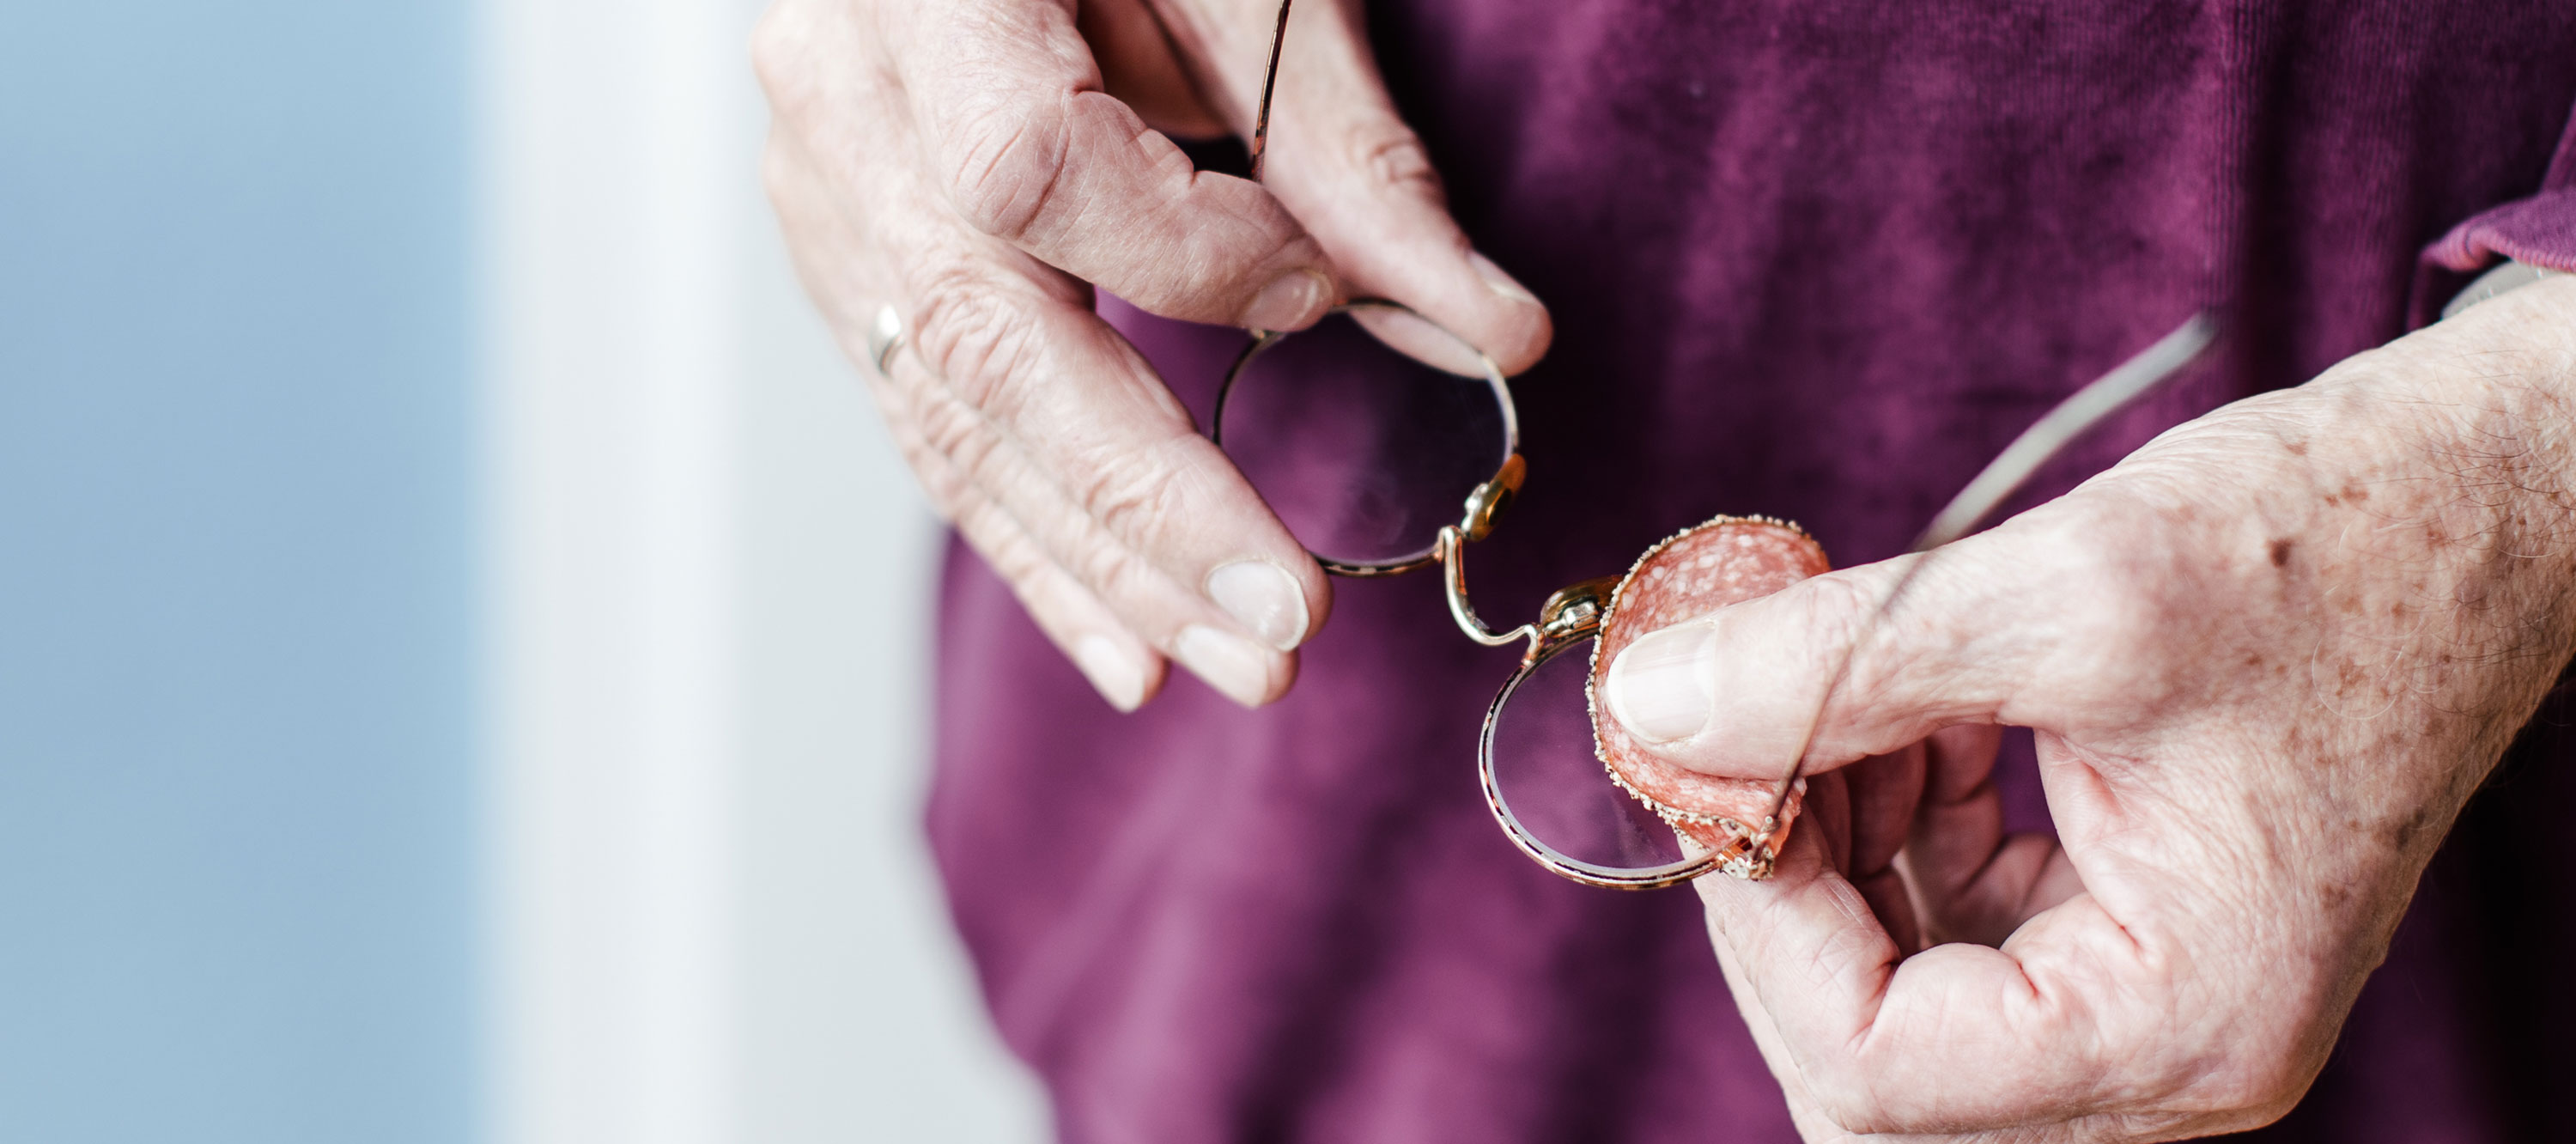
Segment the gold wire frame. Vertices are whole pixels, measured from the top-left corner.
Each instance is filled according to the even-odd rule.
[[[1910,547],[1912,553],[1926,554],[1968,533],[2002,504],[2037,468],[2074,438],[2180,372],[2213,343],[2217,332],[2213,318],[2198,313],[2142,352],[2075,392],[2026,430],[1961,490]],[[1494,760],[1493,739],[1504,707],[1541,664],[1597,633],[1616,598],[1596,579],[1563,591],[1600,597],[1602,603],[1587,624],[1547,634],[1536,633],[1519,669],[1505,682],[1486,712],[1479,740],[1479,778],[1489,810],[1515,847],[1550,871],[1579,883],[1618,889],[1658,889],[1690,880],[1725,865],[1725,853],[1707,852],[1653,867],[1612,867],[1581,861],[1548,845],[1518,819],[1501,793]],[[1844,681],[1859,639],[1844,646],[1827,688],[1774,790],[1764,817],[1749,839],[1754,848],[1766,847],[1788,797],[1803,776],[1803,764],[1826,709]],[[1931,560],[1927,556],[1906,569],[1860,627],[1863,633],[1876,629]],[[1757,878],[1768,863],[1755,866]]]
[[[1539,865],[1569,880],[1597,887],[1627,890],[1661,889],[1689,881],[1718,868],[1721,859],[1717,853],[1704,851],[1667,864],[1639,867],[1611,866],[1584,861],[1558,850],[1519,820],[1504,795],[1495,762],[1494,741],[1501,714],[1519,687],[1534,675],[1540,666],[1596,637],[1597,625],[1576,638],[1549,641],[1535,648],[1497,693],[1485,713],[1479,737],[1479,784],[1488,809],[1513,845]]]
[[[1519,665],[1488,705],[1479,735],[1478,768],[1482,794],[1496,822],[1517,849],[1551,872],[1585,885],[1631,890],[1665,889],[1721,868],[1726,855],[1704,850],[1675,862],[1643,867],[1606,866],[1560,852],[1520,821],[1501,791],[1492,747],[1501,712],[1541,665],[1597,636],[1608,617],[1618,577],[1604,577],[1575,584],[1548,597],[1537,620],[1498,632],[1488,626],[1467,601],[1463,555],[1466,544],[1483,539],[1520,488],[1527,468],[1518,450],[1518,418],[1507,380],[1489,355],[1474,353],[1502,413],[1504,460],[1495,475],[1468,492],[1459,523],[1442,527],[1430,548],[1383,562],[1345,562],[1314,553],[1327,572],[1360,579],[1396,575],[1437,564],[1443,566],[1447,602],[1453,620],[1468,637],[1488,647],[1527,641]],[[2215,341],[2217,323],[2206,312],[2197,314],[2139,354],[2075,392],[2015,439],[1934,518],[1908,551],[1925,554],[1970,532],[2068,442],[2181,371]],[[1857,639],[1846,647],[1778,785],[1752,845],[1765,847],[1787,799],[1802,777],[1804,757],[1859,645]],[[1248,151],[1250,175],[1258,183],[1264,171],[1269,125],[1292,0],[1281,0]],[[1210,438],[1222,446],[1225,406],[1245,367],[1290,334],[1259,330],[1231,365],[1218,392]],[[1398,302],[1361,298],[1334,309],[1354,316],[1376,310],[1408,314],[1473,351],[1474,347]],[[1922,558],[1900,577],[1860,629],[1875,629],[1931,560]]]
[[[1469,350],[1501,418],[1500,456],[1504,457],[1493,478],[1469,490],[1462,503],[1466,512],[1460,524],[1468,539],[1482,539],[1511,496],[1516,494],[1525,465],[1520,460],[1517,412],[1506,377],[1491,358],[1401,304],[1375,299],[1360,299],[1334,307],[1331,313],[1357,316],[1373,312],[1399,313],[1413,318]],[[1443,562],[1445,545],[1437,536],[1418,551],[1377,561],[1347,561],[1316,552],[1309,552],[1326,571],[1347,577],[1370,578],[1402,574]],[[1246,370],[1262,355],[1292,334],[1254,330],[1252,339],[1234,360],[1218,390],[1209,433],[1214,444],[1223,445],[1227,406]]]

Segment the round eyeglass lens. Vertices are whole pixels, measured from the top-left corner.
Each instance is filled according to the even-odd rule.
[[[1585,690],[1592,641],[1586,640],[1554,652],[1531,669],[1495,714],[1487,745],[1492,754],[1490,796],[1504,803],[1530,837],[1568,859],[1598,867],[1635,870],[1678,863],[1687,857],[1672,829],[1611,779],[1595,752]]]
[[[1305,332],[1270,336],[1250,349],[1231,375],[1217,407],[1216,439],[1295,536],[1328,565],[1345,572],[1390,571],[1429,559],[1442,526],[1459,522],[1467,495],[1496,472],[1515,446],[1516,430],[1503,381],[1488,359],[1459,339],[1398,305],[1355,302]]]

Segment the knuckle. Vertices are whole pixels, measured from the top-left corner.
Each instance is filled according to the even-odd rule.
[[[927,449],[945,459],[971,480],[988,484],[1003,474],[994,474],[998,436],[982,418],[962,402],[934,393],[917,394],[910,411],[912,428]]]
[[[808,138],[820,153],[838,153],[863,143],[870,150],[885,150],[884,138],[900,109],[891,105],[893,91],[884,60],[886,48],[868,18],[846,5],[813,0],[780,0],[764,13],[748,37],[749,63],[780,131]]]
[[[1884,597],[1878,588],[1855,577],[1829,574],[1803,581],[1803,614],[1791,617],[1809,645],[1820,649],[1849,648],[1850,669],[1855,675],[1875,665],[1866,642],[1873,634],[1871,619],[1883,605]]]
[[[765,10],[754,26],[747,46],[753,73],[773,103],[782,108],[801,107],[818,91],[825,74],[823,63],[836,55],[826,42],[851,39],[859,30],[846,21],[830,22],[831,16],[805,0],[780,0]]]
[[[967,403],[987,412],[1005,416],[1016,390],[1041,359],[1037,326],[1028,314],[986,276],[967,266],[954,265],[932,272],[915,286],[916,306],[912,325],[915,349],[922,361]]]
[[[1153,600],[1169,590],[1167,582],[1139,553],[1111,536],[1093,529],[1076,544],[1076,551],[1065,565],[1074,578],[1123,615],[1135,612],[1134,603]]]
[[[1427,150],[1416,132],[1389,118],[1353,130],[1347,144],[1349,165],[1374,188],[1416,194],[1437,202],[1444,198],[1443,186]]]
[[[1084,510],[1113,534],[1151,544],[1180,522],[1187,499],[1180,460],[1170,454],[1172,442],[1165,441],[1140,449],[1125,449],[1112,456],[1091,459],[1074,491]]]
[[[1027,234],[1049,206],[1069,161],[1070,133],[1062,104],[968,108],[957,120],[941,176],[952,205],[972,226],[995,237],[1015,241]]]
[[[972,506],[961,521],[961,528],[967,532],[969,541],[1002,579],[1025,591],[1036,587],[1051,570],[1051,563],[1040,548],[1002,511],[988,502],[980,502]]]
[[[775,98],[798,79],[801,61],[801,30],[797,26],[794,5],[782,2],[767,9],[755,24],[749,43],[750,58],[754,73],[766,91]]]

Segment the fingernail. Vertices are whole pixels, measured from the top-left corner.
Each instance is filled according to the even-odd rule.
[[[1267,652],[1246,639],[1206,626],[1193,624],[1182,629],[1173,646],[1174,657],[1203,680],[1244,707],[1258,707],[1266,697],[1268,679]]]
[[[1508,299],[1529,304],[1538,304],[1539,300],[1528,290],[1480,252],[1470,251],[1468,257],[1470,264],[1493,292]]]
[[[1287,571],[1262,560],[1247,560],[1220,566],[1207,577],[1205,591],[1219,606],[1270,645],[1281,651],[1295,650],[1306,634],[1309,616],[1301,588]]]
[[[1076,643],[1074,657],[1079,668],[1105,700],[1121,712],[1133,712],[1142,704],[1145,679],[1145,668],[1132,654],[1108,637],[1094,634],[1081,637]]]
[[[1284,276],[1265,287],[1243,314],[1242,324],[1251,329],[1273,331],[1301,329],[1320,319],[1331,304],[1332,285],[1321,273],[1310,269],[1301,269]]]
[[[1628,733],[1647,743],[1663,743],[1689,737],[1705,729],[1714,703],[1703,668],[1714,629],[1705,624],[1692,624],[1651,633],[1629,646],[1616,658],[1605,680],[1606,704]]]

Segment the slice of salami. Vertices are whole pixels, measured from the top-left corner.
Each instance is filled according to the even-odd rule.
[[[1598,692],[1615,657],[1638,637],[1732,604],[1764,596],[1830,569],[1823,548],[1793,524],[1761,518],[1720,517],[1670,537],[1642,554],[1618,585],[1597,633],[1586,690],[1598,755],[1615,782],[1655,812],[1690,844],[1718,853],[1722,872],[1753,880],[1767,877],[1801,805],[1805,782],[1800,779],[1769,829],[1764,828],[1775,784],[1768,780],[1725,779],[1688,770],[1651,753],[1605,711]]]

